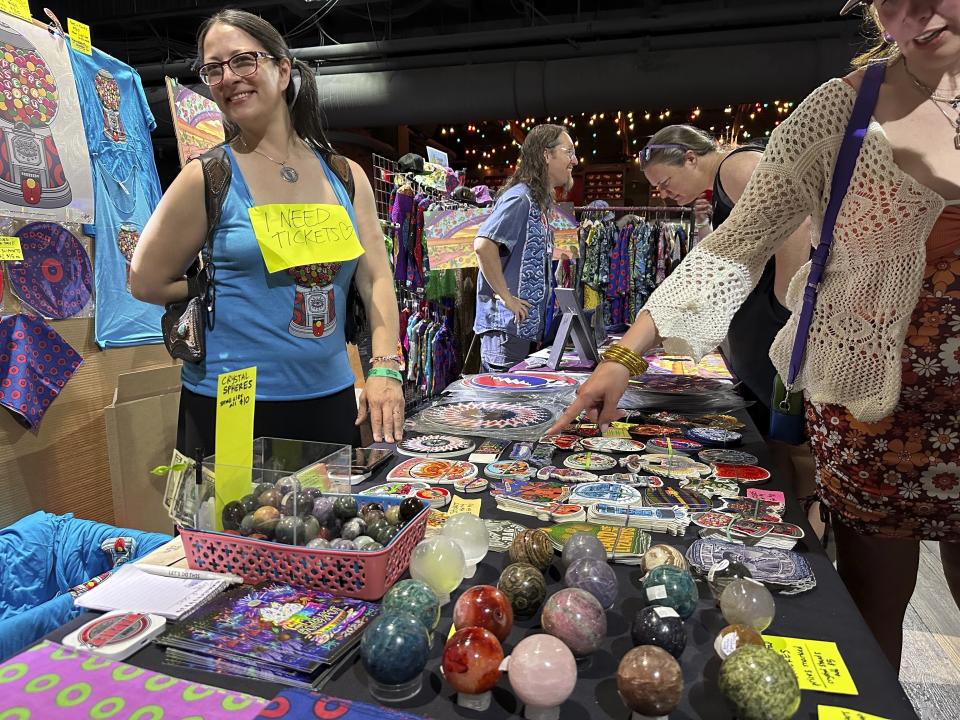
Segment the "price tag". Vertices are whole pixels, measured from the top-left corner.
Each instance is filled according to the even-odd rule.
[[[858,695],[858,691],[835,642],[764,635],[763,638],[767,647],[778,652],[789,662],[797,677],[800,689],[851,695]]]
[[[268,271],[274,273],[291,267],[319,263],[343,262],[359,258],[364,252],[352,222],[344,207],[339,205],[319,204],[271,204],[249,208],[248,213]]]
[[[88,55],[92,55],[92,49],[89,26],[71,18],[67,18],[67,29],[72,47],[77,51]]]
[[[820,705],[818,708],[818,720],[888,720],[885,718],[855,710],[834,706],[824,706]]]
[[[0,11],[27,20],[32,18],[29,6],[28,0],[0,0]]]
[[[252,473],[254,417],[256,386],[256,366],[218,375],[217,392],[215,446],[215,525],[222,531],[221,516],[223,507],[229,502],[237,499],[250,492]]]
[[[481,498],[465,499],[458,496],[454,496],[447,510],[448,517],[459,513],[467,512],[479,517],[482,503]]]
[[[23,255],[20,238],[15,236],[0,236],[0,261],[8,261],[23,260]]]

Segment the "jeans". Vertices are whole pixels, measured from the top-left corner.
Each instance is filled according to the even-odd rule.
[[[480,334],[480,355],[482,369],[486,372],[505,372],[528,357],[531,349],[531,341],[499,331],[489,331]]]

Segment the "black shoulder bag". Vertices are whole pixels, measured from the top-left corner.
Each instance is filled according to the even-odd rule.
[[[213,259],[213,236],[220,219],[223,203],[230,186],[232,171],[229,159],[223,146],[217,146],[199,157],[204,177],[207,226],[205,241],[197,257],[186,272],[188,295],[184,300],[167,304],[161,320],[161,328],[165,347],[173,358],[192,363],[203,362],[206,353],[205,330],[214,328],[215,270]]]

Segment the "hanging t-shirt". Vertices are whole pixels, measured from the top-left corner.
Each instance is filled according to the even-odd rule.
[[[95,239],[95,285],[97,296],[97,310],[95,318],[95,338],[100,347],[118,347],[161,342],[160,320],[164,308],[135,300],[129,290],[129,264],[142,230],[162,195],[149,133],[157,126],[147,102],[139,76],[133,68],[95,48],[90,56],[74,51],[71,47],[71,55],[93,172],[96,215],[95,224],[84,227],[85,232]]]

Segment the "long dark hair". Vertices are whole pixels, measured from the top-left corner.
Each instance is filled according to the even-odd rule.
[[[541,210],[545,212],[551,208],[554,202],[553,188],[548,187],[548,179],[544,151],[559,146],[561,134],[569,132],[564,126],[553,124],[543,124],[536,126],[530,130],[523,142],[516,170],[506,182],[500,192],[501,194],[511,187],[519,183],[525,183]]]
[[[292,124],[299,137],[326,157],[334,151],[324,132],[319,95],[313,71],[307,63],[293,57],[285,40],[271,24],[254,14],[236,9],[225,9],[206,19],[198,33],[198,55],[202,63],[204,41],[211,28],[217,24],[225,24],[242,30],[259,42],[268,53],[279,59],[286,58],[291,62],[291,79],[285,91],[285,98]],[[224,119],[225,138],[228,143],[240,135],[239,127]],[[299,72],[300,77],[299,90],[294,84],[293,71]]]

